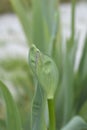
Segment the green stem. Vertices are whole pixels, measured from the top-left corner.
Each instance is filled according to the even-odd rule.
[[[55,115],[54,104],[54,100],[52,99],[48,99],[48,104],[49,116],[49,130],[56,130]]]
[[[72,33],[71,31],[71,35],[72,45],[74,43],[74,39],[75,29],[75,10],[76,0],[72,0],[72,14],[71,25],[71,29]]]

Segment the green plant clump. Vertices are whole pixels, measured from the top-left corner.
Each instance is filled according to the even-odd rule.
[[[77,48],[79,44],[78,42],[79,36],[76,40],[75,33],[75,12],[76,0],[72,0],[71,9],[72,9],[71,14],[71,35],[69,39],[66,39],[66,43],[63,43],[61,31],[60,15],[59,10],[59,1],[55,0],[32,0],[32,8],[29,8],[28,3],[21,0],[10,0],[12,5],[18,16],[22,25],[30,48],[29,53],[28,60],[30,72],[33,76],[34,88],[35,86],[34,96],[32,99],[31,115],[30,124],[30,129],[33,130],[87,130],[87,33],[83,42],[84,45],[77,70],[74,69],[76,56]],[[23,126],[21,120],[18,109],[14,100],[12,96],[6,86],[0,80],[0,91],[5,101],[6,115],[6,130],[27,130]],[[46,111],[48,111],[48,115],[44,116]],[[48,123],[46,119],[46,118],[48,118]]]

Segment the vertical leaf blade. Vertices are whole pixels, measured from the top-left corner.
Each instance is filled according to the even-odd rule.
[[[48,52],[51,40],[52,32],[53,34],[53,29],[55,21],[55,19],[54,21],[56,11],[55,6],[57,2],[52,0],[51,1],[47,0],[33,0],[33,5],[32,3],[33,7],[33,42],[37,47],[38,49],[47,54],[49,54],[49,52]]]
[[[46,128],[44,116],[46,101],[46,96],[42,88],[38,82],[36,92],[34,98],[32,106],[32,130],[46,130]]]
[[[22,130],[22,127],[20,118],[18,110],[16,105],[14,101],[12,96],[7,88],[2,82],[1,80],[0,82],[0,89],[4,98],[6,105],[7,119],[7,130]]]
[[[74,88],[73,87],[74,79],[73,66],[70,59],[69,58],[69,54],[67,54],[67,51],[64,58],[63,74],[63,82],[62,80],[63,84],[62,83],[64,90],[64,102],[65,100],[64,105],[64,124],[66,124],[72,116],[73,105],[74,101],[73,92]]]
[[[29,15],[29,10],[26,10],[26,6],[25,8],[24,4],[22,0],[10,0],[11,3],[13,7],[19,18],[22,25],[27,38],[29,44],[31,42],[32,44],[32,26],[31,19]],[[28,3],[27,2],[27,4],[28,4]]]

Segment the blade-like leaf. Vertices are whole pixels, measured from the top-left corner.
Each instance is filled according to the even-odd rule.
[[[52,57],[56,64],[58,68],[60,76],[60,80],[58,81],[61,81],[62,71],[62,63],[63,53],[62,48],[63,44],[61,43],[63,42],[62,39],[61,35],[62,37],[61,32],[61,25],[60,18],[58,10],[55,15],[55,20],[54,27],[52,32],[53,32],[51,40],[50,48],[50,52]]]
[[[77,50],[79,41],[78,40],[78,36],[74,41],[74,42],[71,49],[70,50],[70,57],[73,67],[74,69],[75,67],[75,63]]]
[[[31,16],[30,18],[31,15],[29,13],[30,9],[29,11],[29,6],[27,11],[26,9],[26,5],[25,7],[24,4],[23,0],[10,0],[13,7],[19,18],[25,32],[25,33],[29,44],[31,42],[32,44],[32,27]],[[25,4],[28,5],[28,4],[29,3]]]
[[[58,7],[57,4],[58,6],[58,0],[49,0],[51,1],[47,0],[43,0],[45,1],[42,0],[43,3],[42,2],[43,6],[42,5],[43,9],[43,12],[44,16],[47,26],[49,33],[52,34],[52,31],[54,30],[52,30],[54,25],[55,15],[56,12]]]
[[[0,119],[0,130],[6,130],[6,124],[4,120]]]
[[[79,88],[79,93],[80,94],[76,93],[78,98],[77,97],[76,104],[77,109],[76,107],[77,110],[75,111],[79,112],[81,110],[84,105],[84,104],[87,100],[87,80],[83,80],[85,81],[81,83],[81,87],[79,84],[80,90]],[[78,90],[78,89],[77,88],[77,90]]]
[[[32,0],[32,3],[33,7],[32,5],[33,11],[33,43],[36,44],[37,47],[39,47],[39,49],[44,49],[44,46],[43,48],[41,47],[45,45],[43,45],[44,43],[44,36],[43,25],[43,21],[42,8],[42,0]]]
[[[86,123],[87,121],[87,101],[85,101],[85,102],[80,109],[79,113],[78,113],[84,120],[85,118]]]
[[[81,76],[81,79],[84,80],[87,76],[87,33],[84,40],[84,46],[82,56],[80,62],[79,68],[79,72]]]
[[[73,108],[74,98],[74,93],[72,92],[74,92],[73,88],[74,89],[73,87],[74,83],[73,85],[74,81],[74,75],[73,66],[71,62],[71,60],[68,53],[67,52],[64,54],[63,69],[63,74],[62,85],[64,89],[64,124],[66,124],[70,119],[72,115]]]
[[[49,51],[48,51],[51,39],[51,37],[52,35],[55,22],[55,14],[57,11],[57,0],[43,0],[45,1],[41,0],[32,0],[32,17],[29,11],[28,0],[27,2],[23,0],[10,0],[23,26],[25,33],[27,37],[28,41],[29,43],[29,41],[37,46],[41,51],[46,53],[49,54]]]
[[[87,124],[81,117],[77,116],[75,117],[63,128],[60,130],[87,130]]]
[[[72,9],[71,13],[72,17],[71,22],[71,44],[70,42],[71,49],[74,43],[75,37],[75,17],[76,5],[76,0],[72,0]]]
[[[21,120],[19,114],[17,107],[14,101],[12,96],[7,88],[2,82],[1,80],[0,83],[0,89],[4,98],[6,105],[7,119],[7,130],[22,130]]]
[[[87,88],[87,35],[86,32],[84,37],[86,38],[83,40],[83,46],[84,44],[82,51],[82,56],[81,54],[80,62],[77,74],[76,77],[77,75],[76,79],[77,77],[76,83],[77,81],[76,87],[77,91],[74,92],[77,94],[75,94],[77,98],[77,104],[76,102],[77,106],[77,111],[81,110],[80,109],[81,106],[82,108],[82,106],[87,99],[87,92],[86,94]]]
[[[42,88],[38,82],[37,86],[36,91],[33,102],[32,107],[32,130],[46,130],[46,126],[45,122],[44,115],[46,104],[46,96]]]
[[[32,5],[33,9],[33,43],[43,52],[47,54],[49,54],[49,50],[48,52],[49,49],[51,38],[52,35],[55,22],[55,15],[57,8],[57,0],[53,0],[55,1],[51,0],[52,1],[47,0],[33,0],[33,5],[32,3],[33,7]]]
[[[56,125],[59,130],[61,128],[63,123],[64,109],[64,90],[63,86],[60,85],[60,90],[57,90],[56,101],[55,105],[56,105],[55,109],[56,107]],[[58,93],[58,91],[59,91],[59,92]],[[57,122],[58,122],[58,123],[57,124]]]

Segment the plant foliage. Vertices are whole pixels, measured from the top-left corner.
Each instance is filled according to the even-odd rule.
[[[79,45],[78,40],[75,36],[75,11],[76,1],[72,0],[72,6],[71,17],[72,15],[71,24],[71,35],[69,39],[66,39],[65,43],[63,43],[60,23],[59,10],[59,5],[57,0],[32,0],[32,8],[29,7],[27,1],[21,0],[10,0],[21,22],[30,48],[29,53],[29,58],[28,56],[30,74],[33,78],[32,82],[35,87],[34,96],[32,99],[31,115],[31,119],[30,124],[31,130],[57,130],[55,129],[62,130],[87,130],[87,119],[85,116],[87,113],[86,109],[87,107],[87,67],[86,69],[87,63],[87,33],[83,42],[84,46],[77,71],[74,70],[77,49]],[[12,130],[16,129],[21,130],[22,128],[19,117],[18,111],[15,103],[6,86],[0,81],[0,87],[3,95],[6,101],[7,119],[8,123],[7,128],[8,130]],[[46,107],[48,104],[48,114],[49,122],[46,122],[45,117]],[[30,83],[32,78],[29,77]],[[14,113],[12,110],[13,107]],[[84,111],[85,109],[85,115]]]

